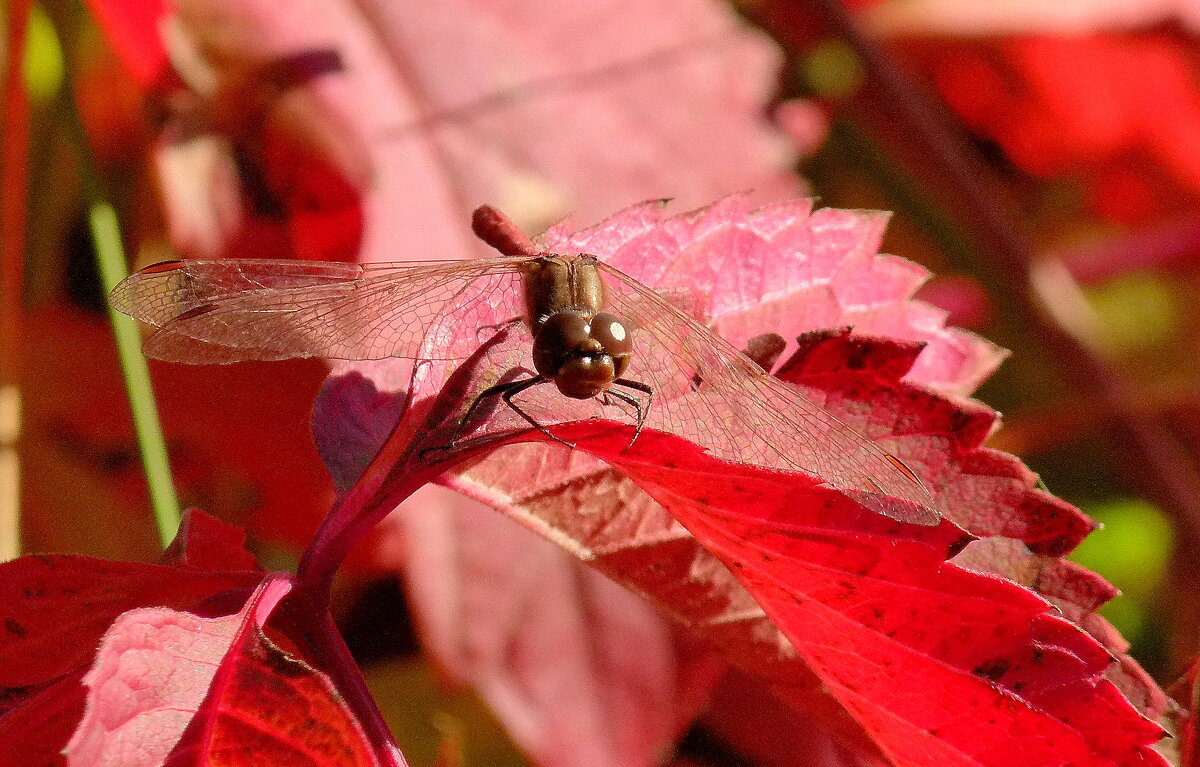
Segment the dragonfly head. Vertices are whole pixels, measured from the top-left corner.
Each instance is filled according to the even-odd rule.
[[[542,376],[554,381],[561,393],[568,397],[582,399],[593,397],[606,390],[615,379],[621,376],[627,367],[632,350],[632,338],[625,323],[616,316],[606,312],[598,313],[589,318],[579,311],[562,311],[548,317],[540,326],[534,341],[533,353],[536,371]]]

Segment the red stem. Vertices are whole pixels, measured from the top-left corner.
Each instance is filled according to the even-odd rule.
[[[495,344],[503,343],[508,333],[502,330],[485,342],[475,354],[459,366],[436,395],[427,401],[419,401],[415,413],[411,399],[405,406],[404,412],[379,450],[361,476],[327,516],[301,558],[297,575],[307,592],[315,598],[327,601],[335,572],[353,545],[373,527],[417,489],[484,448],[482,444],[472,449],[459,449],[434,461],[422,460],[420,450],[431,426],[446,417],[447,413],[460,411],[470,400],[475,373],[480,358]],[[415,374],[407,396],[412,398],[417,379]],[[500,214],[501,222],[509,221]]]
[[[384,717],[371,694],[359,668],[331,617],[325,609],[313,611],[318,616],[315,628],[311,635],[312,648],[321,656],[326,673],[335,681],[338,690],[363,727],[369,740],[376,748],[376,754],[384,767],[409,767]]]
[[[0,420],[0,462],[9,467],[9,477],[18,471],[16,444],[19,437],[20,410],[19,389],[20,343],[23,307],[23,273],[26,233],[26,194],[28,179],[29,96],[25,89],[24,68],[28,23],[33,0],[12,0],[9,7],[3,137],[3,146],[0,150],[0,294]],[[19,553],[18,487],[13,483],[7,487],[0,487],[0,561],[14,557]]]
[[[407,448],[410,434],[397,439],[390,439],[365,472],[363,478],[331,510],[303,554],[297,572],[297,577],[314,600],[327,605],[336,571],[355,544],[411,494],[449,468],[443,464],[424,471],[395,452],[396,447]]]
[[[317,532],[309,542],[298,566],[297,575],[307,594],[321,604],[327,604],[336,571],[354,545],[368,532],[410,495],[422,486],[453,467],[454,462],[421,462],[419,453],[414,453],[427,425],[425,414],[413,415],[410,401],[390,434],[361,476],[328,513]]]
[[[3,172],[0,176],[0,386],[16,382],[18,361],[22,300],[22,279],[25,243],[26,190],[28,178],[29,99],[25,87],[23,67],[29,15],[33,0],[11,0],[7,47],[3,146],[0,161]]]

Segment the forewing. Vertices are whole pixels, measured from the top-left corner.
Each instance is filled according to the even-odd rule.
[[[359,360],[393,358],[461,359],[476,351],[489,328],[524,314],[522,273],[526,256],[468,261],[414,262],[366,265],[275,260],[232,259],[171,261],[151,266],[130,276],[115,288],[109,300],[119,310],[160,329],[145,344],[147,355],[168,361],[207,364],[306,357]]]
[[[626,377],[650,385],[655,399],[645,426],[678,435],[701,446],[717,457],[779,470],[808,472],[880,513],[905,522],[932,525],[940,520],[932,497],[912,472],[895,458],[792,387],[770,375],[722,339],[663,300],[657,293],[602,263],[610,307],[633,325],[634,353]]]

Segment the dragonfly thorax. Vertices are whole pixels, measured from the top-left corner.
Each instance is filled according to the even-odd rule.
[[[578,311],[564,311],[553,314],[538,326],[533,348],[534,363],[538,374],[553,381],[561,393],[572,398],[587,399],[607,390],[612,382],[623,374],[628,365],[633,343],[625,323],[613,314],[601,312],[589,317]]]

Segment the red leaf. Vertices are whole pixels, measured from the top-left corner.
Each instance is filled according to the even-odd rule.
[[[1061,610],[1066,617],[1088,631],[1121,662],[1105,674],[1144,715],[1156,720],[1165,707],[1165,695],[1127,653],[1128,646],[1094,611],[1116,594],[1116,589],[1094,573],[1057,557],[1071,551],[1095,525],[1075,508],[1036,488],[1036,477],[1011,456],[982,447],[995,422],[995,414],[978,405],[946,400],[900,380],[917,351],[882,340],[853,339],[844,333],[812,333],[802,345],[805,353],[782,367],[779,375],[787,380],[826,391],[836,399],[826,401],[848,424],[864,430],[871,427],[854,419],[866,403],[898,415],[891,429],[896,438],[887,447],[941,490],[936,498],[948,517],[982,540],[971,543],[954,561],[972,569],[999,574],[1037,592]],[[931,454],[926,447],[930,439],[940,439],[950,449]]]
[[[28,314],[21,372],[29,387],[25,402],[28,423],[21,445],[22,462],[40,468],[23,477],[22,515],[23,541],[31,551],[68,551],[115,559],[152,561],[161,551],[140,466],[133,424],[127,409],[113,405],[125,398],[111,330],[106,320],[58,310],[38,310]],[[254,540],[299,550],[312,534],[333,498],[333,489],[307,443],[312,398],[325,374],[325,366],[314,361],[199,368],[150,362],[175,481],[184,506],[201,505],[214,516],[246,528]]]
[[[166,3],[162,0],[88,0],[88,4],[125,66],[143,87],[149,88],[157,84],[167,72],[168,58],[160,33],[161,25],[166,15]]]
[[[84,710],[86,689],[82,686],[83,668],[53,681],[32,688],[2,689],[3,699],[0,708],[0,743],[5,745],[0,750],[0,764],[4,767],[24,767],[50,765],[66,765],[60,751],[70,737]]]
[[[1056,36],[1036,27],[1018,30],[1014,36],[974,41],[923,39],[910,45],[913,59],[929,69],[944,98],[972,130],[999,144],[1014,163],[1034,176],[1083,183],[1094,213],[1127,224],[1191,213],[1200,195],[1200,162],[1186,148],[1200,139],[1200,101],[1195,88],[1196,52],[1180,36],[1156,31],[1117,32]]]
[[[974,535],[1014,537],[1042,554],[1060,555],[1072,549],[1094,528],[1094,523],[1071,505],[1035,489],[1036,477],[1014,457],[982,446],[996,424],[997,414],[979,403],[951,400],[907,382],[906,376],[922,348],[887,340],[852,337],[847,331],[813,332],[801,338],[797,356],[780,367],[779,377],[799,385],[851,427],[878,440],[924,478],[944,515]]]
[[[33,685],[56,678],[88,662],[101,635],[119,614],[147,604],[186,610],[222,592],[254,585],[262,575],[251,572],[210,572],[65,555],[23,557],[2,565],[4,575],[0,582],[0,605],[6,630],[0,649],[0,684],[7,689]]]
[[[1106,648],[1119,662],[1106,670],[1105,677],[1114,684],[1137,710],[1150,719],[1160,720],[1168,705],[1165,694],[1141,667],[1128,655],[1129,645],[1104,618],[1094,612],[1107,601],[1117,595],[1117,589],[1098,575],[1067,560],[1037,554],[1017,541],[996,537],[973,542],[954,559],[955,563],[974,570],[999,574],[1036,592],[1061,611],[1064,617],[1078,624]]]
[[[846,502],[817,487],[806,489],[745,469],[732,482],[708,459],[676,449],[657,467],[638,454],[628,451],[604,456],[652,496],[734,572],[813,671],[898,765],[924,765],[933,757],[941,764],[1161,764],[1147,745],[1157,740],[1162,730],[1137,714],[1102,675],[1112,658],[1081,629],[1048,612],[1044,602],[1018,586],[943,563],[947,539],[939,543],[935,528],[910,531],[857,519]]]
[[[252,571],[260,569],[253,555],[245,549],[245,532],[238,528],[225,524],[206,514],[193,512],[185,515],[175,538],[164,553],[163,560],[164,564],[210,571]]]
[[[1048,4],[1025,0],[1007,0],[985,4],[963,4],[948,0],[877,0],[866,13],[874,28],[885,32],[931,33],[966,35],[995,35],[1036,32],[1064,36],[1080,36],[1108,29],[1155,26],[1175,17],[1193,25],[1199,20],[1195,6],[1188,0],[1161,0],[1150,3],[1129,3],[1124,0],[1090,0],[1067,4]]]
[[[816,711],[851,743],[859,726],[900,764],[926,764],[930,758],[998,765],[1049,738],[1086,764],[1121,764],[1150,756],[1144,746],[1159,735],[1102,677],[1111,660],[1103,648],[1078,628],[1049,614],[1046,602],[1019,586],[944,563],[967,542],[955,526],[912,527],[882,519],[801,475],[781,476],[711,458],[669,435],[645,432],[628,450],[629,429],[593,422],[562,425],[555,434],[578,445],[575,453],[527,447],[488,457],[451,482],[517,517],[633,589],[722,650],[728,660],[759,676],[796,709]],[[1034,477],[1015,459],[980,447],[994,423],[995,414],[979,405],[952,402],[906,382],[924,351],[954,347],[956,335],[916,321],[930,345],[857,340],[838,332],[806,336],[784,371],[807,395],[920,472],[944,511],[978,534],[1018,538],[1053,555],[1070,549],[1092,526],[1076,510],[1034,489]],[[905,299],[918,283],[900,262],[872,255],[879,231],[869,220],[838,213],[812,217],[825,226],[787,228],[808,211],[780,206],[739,218],[736,200],[684,217],[664,221],[655,205],[632,209],[579,236],[552,229],[542,246],[591,252],[621,261],[649,282],[677,269],[679,289],[695,280],[706,303],[689,305],[699,316],[713,310],[745,336],[774,329],[745,319],[772,286],[835,284],[823,293],[826,303],[897,308],[859,315],[906,329]],[[438,470],[397,459],[428,431],[419,425],[429,412],[453,412],[468,390],[451,378],[442,402],[414,404],[361,485],[349,494],[331,538],[345,547],[361,527]],[[989,347],[966,345],[963,366],[932,364],[926,375],[948,381],[982,359],[997,359]],[[732,266],[705,269],[705,257],[730,252],[756,267],[744,275]],[[418,395],[445,378],[425,367],[413,386]],[[356,433],[363,451],[383,431],[373,424]],[[970,726],[944,718],[962,707],[978,711]],[[829,694],[857,718],[857,724],[837,720]],[[832,264],[823,280],[801,269],[826,259]],[[487,360],[486,349],[454,375],[461,379]],[[630,479],[685,524],[687,531],[629,483]],[[892,275],[876,293],[855,284],[856,274],[868,283]],[[582,451],[602,458],[626,476],[582,458]],[[781,258],[802,276],[778,273]],[[790,232],[777,242],[761,233]],[[1081,702],[1062,699],[1067,690]]]

